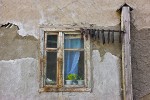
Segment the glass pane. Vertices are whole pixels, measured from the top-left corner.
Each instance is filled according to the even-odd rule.
[[[84,51],[65,51],[64,64],[64,74],[65,84],[68,85],[84,85]]]
[[[55,85],[56,84],[57,70],[57,52],[47,52],[47,61],[46,74],[46,84],[49,85]]]
[[[78,48],[76,49],[80,48],[84,48],[84,44],[83,41],[85,40],[81,39],[81,35],[75,35],[65,34],[64,47],[66,49],[73,48],[71,49]]]
[[[47,47],[50,48],[57,48],[57,35],[47,35]]]

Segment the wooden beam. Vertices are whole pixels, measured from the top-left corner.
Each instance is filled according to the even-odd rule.
[[[133,100],[132,85],[132,76],[131,61],[131,54],[130,39],[130,7],[126,6],[124,6],[123,8],[122,6],[121,19],[121,30],[126,32],[125,33],[124,35],[123,33],[122,49],[122,76],[123,80],[122,78],[123,96],[123,100]]]

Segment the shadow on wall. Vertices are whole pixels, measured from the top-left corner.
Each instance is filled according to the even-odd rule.
[[[142,97],[144,98],[141,100],[150,100],[150,96],[146,94],[149,94],[150,92],[150,77],[149,79],[150,73],[149,74],[150,70],[150,36],[149,32],[150,34],[150,29],[145,29],[137,30],[135,26],[131,23],[131,52],[132,68],[132,73],[133,91],[134,99],[137,100]],[[145,98],[149,98],[149,99],[143,99]]]

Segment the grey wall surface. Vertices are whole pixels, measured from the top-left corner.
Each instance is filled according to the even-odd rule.
[[[150,48],[149,44],[150,38],[149,34],[150,22],[150,0],[115,0],[113,1],[107,0],[45,0],[0,0],[0,26],[8,23],[12,23],[18,26],[19,31],[16,26],[9,28],[1,27],[0,30],[0,99],[5,100],[25,100],[27,99],[32,100],[36,99],[37,100],[47,99],[56,100],[108,100],[121,100],[120,72],[120,61],[121,51],[120,44],[113,44],[104,46],[101,44],[93,42],[92,47],[92,60],[91,60],[93,71],[93,93],[66,93],[62,92],[58,93],[38,93],[39,85],[39,69],[38,65],[39,33],[39,27],[44,25],[45,26],[55,26],[55,27],[63,25],[74,26],[88,26],[91,24],[104,28],[109,29],[109,28],[119,26],[120,20],[120,15],[115,11],[125,2],[135,9],[131,13],[131,21],[132,25],[131,30],[131,41],[132,57],[133,87],[134,99],[136,100],[140,99],[145,100],[149,100],[150,86],[149,74]],[[114,29],[120,29],[118,27]]]
[[[40,74],[39,67],[38,55],[39,47],[39,41],[35,38],[32,36],[27,36],[23,37],[18,35],[17,32],[17,27],[14,26],[13,28],[6,28],[4,27],[0,28],[1,38],[0,36],[1,50],[0,48],[1,56],[0,54],[1,59],[0,64],[0,99],[3,100],[46,100],[80,100],[100,100],[98,99],[107,100],[121,100],[122,95],[121,94],[120,73],[120,61],[119,57],[121,52],[120,43],[116,42],[115,44],[110,44],[102,45],[102,43],[99,43],[93,40],[91,41],[93,42],[91,47],[92,51],[91,53],[92,57],[91,63],[92,71],[92,75],[93,79],[92,84],[92,92],[46,92],[38,93],[39,88],[40,81],[39,83],[39,72]]]
[[[139,100],[140,97],[143,100],[143,99],[142,97],[144,96],[144,99],[145,97],[145,95],[147,99],[145,99],[144,100],[150,100],[150,96],[149,98],[147,98],[146,94],[147,95],[149,95],[150,91],[150,77],[149,79],[150,73],[150,36],[149,32],[150,34],[150,29],[145,29],[137,30],[135,26],[132,23],[131,38],[131,46],[132,52],[131,50],[132,58],[132,65],[133,81],[133,91],[135,100]]]

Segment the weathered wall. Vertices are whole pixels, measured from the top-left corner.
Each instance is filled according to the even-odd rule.
[[[128,4],[132,7],[133,7],[134,10],[133,10],[131,14],[132,14],[132,22],[137,29],[139,30],[145,28],[150,28],[150,17],[149,19],[150,13],[150,6],[149,8],[150,4],[150,0],[125,0],[127,3]]]
[[[39,26],[43,24],[55,25],[76,24],[95,24],[99,26],[103,26],[105,27],[110,26],[114,26],[118,24],[120,20],[118,19],[120,19],[116,12],[116,8],[117,10],[123,2],[122,0],[116,0],[115,2],[111,2],[108,0],[103,1],[99,0],[72,0],[48,0],[50,1],[44,0],[20,0],[14,0],[10,2],[9,0],[0,0],[0,8],[1,6],[0,13],[1,17],[0,18],[0,24],[4,24],[8,22],[13,23],[19,26],[20,30],[19,29],[19,34],[24,36],[28,34],[34,36],[38,38]]]
[[[142,100],[150,100],[149,96],[150,90],[150,78],[149,80],[150,73],[149,75],[150,69],[150,49],[150,16],[150,0],[127,0],[127,3],[134,9],[131,13],[131,51],[132,57],[131,55],[132,64],[133,82],[133,91],[134,99],[137,100],[141,99]]]
[[[16,100],[23,100],[27,99],[31,100],[35,99],[39,100],[43,99],[60,100],[100,100],[121,100],[120,70],[120,48],[119,44],[109,47],[109,45],[105,46],[101,44],[102,48],[100,50],[100,46],[97,43],[93,44],[92,58],[91,62],[92,66],[93,79],[92,88],[92,93],[88,92],[78,93],[69,93],[65,92],[53,93],[41,93],[40,95],[38,91],[39,87],[39,75],[38,56],[39,40],[38,42],[39,34],[39,26],[43,25],[56,26],[65,25],[72,26],[70,25],[81,26],[90,26],[90,24],[94,24],[101,27],[118,26],[120,20],[120,16],[116,13],[116,9],[124,2],[118,0],[112,3],[108,0],[104,2],[97,0],[79,0],[64,0],[66,1],[58,0],[43,1],[37,0],[15,0],[13,1],[1,0],[0,5],[2,9],[0,9],[0,24],[5,24],[8,22],[12,23],[18,26],[19,30],[17,30],[17,27],[7,28],[9,29],[0,28],[0,41],[1,45],[0,54],[0,98],[3,100],[15,99]],[[26,36],[30,34],[32,36]]]
[[[6,29],[5,27],[0,28],[0,60],[6,60],[17,59],[24,58],[28,57],[37,58],[38,54],[38,41],[35,37],[31,36],[27,36],[23,37],[19,35],[18,35],[17,31],[17,27],[15,25],[14,27]]]
[[[39,87],[37,65],[37,60],[36,60],[32,58],[25,58],[12,60],[6,61],[1,61],[0,64],[1,77],[0,80],[1,85],[0,86],[0,96],[1,100],[27,100],[25,99],[32,100],[41,100],[45,99],[56,100],[97,100],[101,99],[104,100],[121,100],[119,77],[119,72],[118,67],[115,67],[119,65],[116,61],[119,59],[115,56],[114,56],[110,53],[106,53],[102,62],[98,51],[93,51],[93,62],[95,66],[93,71],[94,75],[94,84],[93,91],[92,93],[88,92],[78,93],[70,93],[66,92],[54,93],[56,92],[48,93],[43,93],[39,94],[38,91]]]
[[[120,57],[121,49],[120,42],[119,44],[116,40],[114,44],[112,43],[103,45],[103,44],[93,40],[92,41],[91,50],[92,48],[92,60],[91,64],[92,70],[93,76],[92,74],[93,79],[92,84],[92,92],[72,93],[64,92],[54,93],[56,92],[43,93],[45,92],[40,93],[38,92],[39,88],[39,65],[38,59],[39,41],[33,37],[31,36],[27,36],[23,37],[18,35],[17,32],[17,27],[14,26],[14,27],[6,29],[5,27],[0,28],[0,39],[2,44],[0,50],[1,54],[0,69],[0,99],[5,100],[27,100],[25,99],[32,100],[34,99],[39,100],[43,99],[60,100],[84,100],[82,99],[89,100],[100,100],[98,99],[107,100],[121,100],[122,94],[121,96],[120,73],[120,61],[119,57]]]
[[[150,77],[149,79],[150,73],[150,45],[149,47],[150,43],[150,29],[145,29],[137,30],[135,26],[132,25],[131,38],[132,39],[131,42],[132,46],[131,44],[132,54],[131,52],[132,56],[132,65],[133,81],[133,88],[134,98],[137,100],[142,97],[144,96],[148,97],[146,95],[150,93]],[[148,99],[143,99],[145,100],[149,100],[150,98]]]
[[[93,99],[98,100],[101,98],[103,100],[118,100],[120,97],[119,81],[118,76],[119,64],[117,64],[118,60],[116,60],[120,58],[120,45],[118,44],[107,45],[103,46],[102,44],[94,43],[93,46],[92,60],[93,64],[93,72],[94,80],[104,80],[102,81],[94,81],[93,93],[42,93],[40,94],[37,92],[39,83],[38,80],[38,51],[39,45],[37,38],[39,38],[39,26],[44,25],[51,25],[55,26],[66,25],[85,26],[91,24],[95,24],[98,26],[109,28],[110,26],[114,26],[119,25],[120,21],[120,15],[115,11],[125,2],[135,9],[131,12],[132,18],[131,36],[132,56],[133,80],[133,91],[135,100],[137,100],[144,96],[144,100],[149,100],[147,94],[150,94],[149,68],[150,52],[149,43],[149,39],[150,17],[149,19],[150,11],[150,0],[114,0],[113,2],[109,0],[57,0],[12,0],[14,1],[6,0],[0,0],[0,25],[5,24],[9,22],[14,24],[19,27],[18,34],[16,26],[9,29],[0,28],[0,98],[5,100],[14,99],[19,99],[17,100],[26,99],[40,99],[50,99],[55,100],[59,99],[74,100],[80,99],[78,100],[89,100]],[[110,74],[112,69],[113,77],[112,81]],[[117,88],[116,92],[114,92],[112,86]],[[99,50],[99,54],[97,51],[94,50]],[[109,65],[104,67],[103,65]]]

